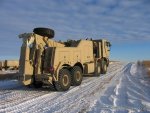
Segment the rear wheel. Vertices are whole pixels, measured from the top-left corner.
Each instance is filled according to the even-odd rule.
[[[82,73],[82,69],[78,66],[74,66],[71,70],[71,85],[76,86],[80,85],[82,81],[83,76]]]
[[[54,34],[54,30],[47,28],[34,28],[33,32],[39,35],[43,36],[47,36],[49,38],[53,38],[55,33]]]
[[[101,74],[106,74],[107,70],[107,62],[103,59],[102,58],[101,65]]]
[[[39,81],[35,81],[33,84],[35,88],[41,88],[43,85],[43,83]]]
[[[58,81],[55,81],[54,83],[56,90],[61,91],[65,91],[69,89],[71,84],[71,80],[70,73],[67,69],[61,69],[59,72]]]

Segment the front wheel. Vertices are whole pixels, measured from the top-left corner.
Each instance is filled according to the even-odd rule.
[[[107,62],[104,60],[102,60],[101,63],[101,74],[106,74],[107,70]]]
[[[99,62],[98,61],[95,69],[95,73],[93,73],[97,76],[100,76],[101,72],[101,66]]]
[[[69,89],[71,84],[71,79],[70,72],[66,69],[61,69],[59,72],[58,81],[54,81],[54,84],[57,91],[65,91]]]

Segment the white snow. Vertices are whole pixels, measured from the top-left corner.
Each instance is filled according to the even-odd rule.
[[[0,81],[0,113],[3,112],[19,113],[23,112],[32,113],[32,112],[37,113],[49,113],[53,112],[58,113],[70,113],[85,112],[94,113],[119,112],[117,113],[124,112],[150,112],[150,78],[146,74],[143,68],[136,63],[128,63],[114,62],[110,64],[107,74],[99,77],[84,77],[83,81],[81,85],[76,87],[71,87],[69,91],[63,92],[52,91],[54,90],[52,88],[46,87],[40,89],[28,88],[21,85],[15,80]]]
[[[93,107],[90,110],[90,112],[112,112],[119,112],[117,113],[124,112],[150,112],[150,80],[145,73],[143,68],[134,63],[132,64],[130,63],[126,65],[124,69],[117,78],[117,76],[113,77],[117,79],[114,79],[107,88],[107,89],[100,97]]]

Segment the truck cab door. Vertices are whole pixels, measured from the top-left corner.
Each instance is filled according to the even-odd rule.
[[[101,42],[93,42],[93,51],[95,58],[101,58],[102,56],[102,46]]]

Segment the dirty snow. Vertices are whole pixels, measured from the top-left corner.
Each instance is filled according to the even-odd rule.
[[[17,70],[2,70],[1,72],[0,70],[0,74],[5,74],[16,73],[19,71]]]
[[[19,84],[17,80],[12,80],[0,81],[0,113],[6,112],[17,113],[25,112],[30,113],[34,112],[35,113],[48,113],[52,112],[59,113],[63,112],[64,113],[72,113],[83,112],[96,113],[103,112],[101,113],[112,112],[118,113],[123,112],[150,112],[150,80],[147,76],[142,66],[140,66],[136,63],[128,63],[114,62],[109,65],[108,73],[99,77],[84,77],[83,81],[81,85],[77,87],[71,87],[69,91],[63,92],[58,92],[53,89],[54,88],[44,87],[40,89],[28,88],[23,86]]]

